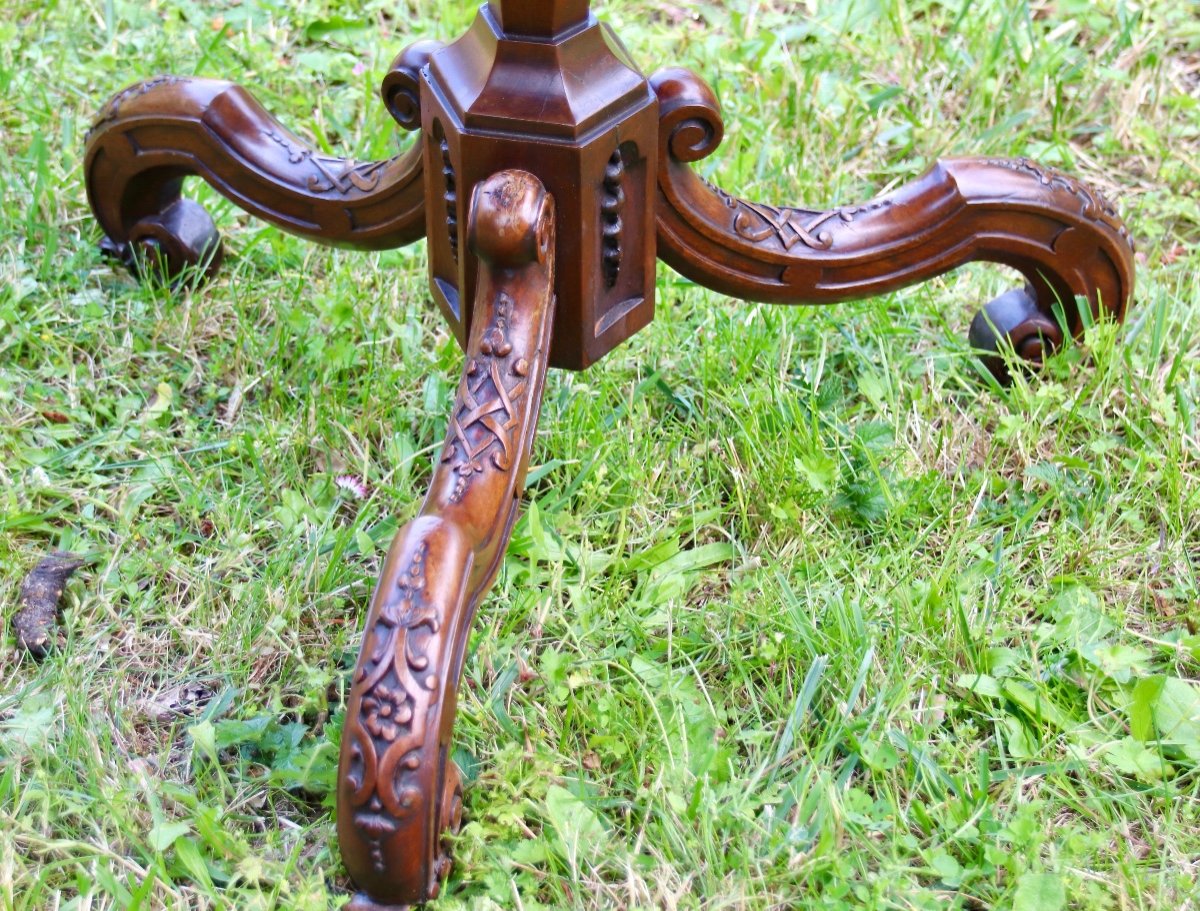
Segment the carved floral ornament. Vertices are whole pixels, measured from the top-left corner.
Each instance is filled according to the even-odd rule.
[[[382,842],[399,829],[400,822],[421,802],[417,773],[421,766],[425,732],[424,713],[439,694],[439,676],[429,672],[431,661],[424,647],[442,629],[436,609],[426,602],[426,564],[429,546],[421,542],[390,593],[383,593],[383,602],[364,638],[364,648],[370,650],[368,660],[362,663],[354,681],[361,694],[359,721],[367,736],[346,732],[353,738],[352,759],[344,773],[351,791],[361,797],[353,819],[372,842],[370,853],[373,866],[382,872],[385,862]]]

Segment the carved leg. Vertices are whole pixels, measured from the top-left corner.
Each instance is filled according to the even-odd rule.
[[[1122,320],[1134,286],[1133,241],[1111,203],[1080,182],[1024,159],[943,159],[917,181],[865,204],[822,211],[762,205],[736,198],[699,178],[687,164],[707,156],[718,147],[724,131],[718,104],[710,89],[690,71],[668,68],[650,79],[660,101],[660,154],[656,219],[660,257],[692,280],[735,297],[772,302],[822,304],[872,296],[920,282],[975,260],[993,261],[1019,270],[1028,286],[1000,297],[977,316],[970,333],[972,343],[994,353],[1004,341],[1035,366],[1063,341],[1055,311],[1060,305],[1073,335],[1083,330],[1076,297],[1085,299],[1095,315],[1103,310]],[[993,355],[988,366],[1003,379],[1003,360]]]
[[[197,174],[232,202],[285,230],[322,243],[365,249],[385,249],[410,243],[424,236],[424,189],[421,145],[418,141],[409,152],[387,160],[367,162],[325,156],[287,130],[238,85],[218,80],[161,76],[123,90],[109,101],[86,139],[85,178],[89,202],[106,236],[101,249],[133,267],[150,258],[173,279],[190,267],[202,266],[208,275],[214,274],[221,260],[219,236],[203,207],[180,196],[184,178]],[[383,95],[390,111],[409,130],[418,127],[417,72],[438,44],[422,41],[400,55],[384,82]]]
[[[537,179],[522,171],[504,171],[477,185],[469,214],[469,240],[481,263],[468,351],[445,446],[419,517],[400,530],[389,553],[370,611],[350,695],[342,743],[338,784],[338,829],[343,859],[362,892],[349,907],[362,911],[401,907],[435,898],[450,863],[441,843],[443,831],[457,826],[462,809],[458,772],[448,755],[465,644],[477,603],[492,584],[513,526],[540,405],[552,329],[555,225],[552,199]]]

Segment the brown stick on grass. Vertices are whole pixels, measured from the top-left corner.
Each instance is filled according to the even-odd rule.
[[[18,645],[26,649],[36,658],[44,658],[50,649],[52,632],[57,618],[65,585],[72,574],[87,562],[85,558],[69,552],[58,552],[43,558],[22,582],[18,600],[20,606],[12,622]]]

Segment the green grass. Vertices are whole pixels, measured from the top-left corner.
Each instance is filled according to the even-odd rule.
[[[912,178],[942,154],[1029,155],[1084,177],[1116,198],[1140,244],[1137,304],[1125,326],[1097,325],[1034,378],[1002,391],[984,382],[963,337],[975,308],[1013,283],[1001,270],[977,266],[888,298],[814,311],[722,300],[661,268],[658,321],[586,373],[550,375],[525,513],[471,643],[455,734],[468,812],[444,909],[1200,909],[1200,371],[1200,22],[1192,2],[894,0],[672,4],[619,0],[597,5],[646,69],[680,63],[704,73],[723,100],[729,134],[702,170],[730,189],[772,202],[853,202]],[[453,38],[473,16],[468,1],[7,1],[0,22],[0,621],[0,908],[335,908],[347,893],[329,814],[341,706],[382,549],[418,504],[445,426],[461,356],[428,301],[424,245],[374,256],[325,250],[279,234],[197,187],[223,228],[230,256],[216,284],[180,297],[138,286],[101,260],[81,183],[82,134],[111,91],[159,71],[234,77],[301,133],[360,158],[384,155],[396,140],[375,90],[392,56],[413,37]],[[8,627],[22,576],[55,548],[88,553],[91,563],[68,587],[60,647],[42,664],[18,653]],[[342,472],[363,476],[371,493],[357,500],[332,483]]]

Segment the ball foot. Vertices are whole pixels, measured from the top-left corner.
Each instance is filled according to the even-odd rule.
[[[1046,357],[1058,349],[1063,341],[1063,333],[1058,324],[1039,309],[1033,287],[1027,286],[1012,290],[992,300],[977,313],[971,324],[968,335],[969,344],[979,353],[984,364],[998,381],[1005,385],[1012,381],[1011,368],[1014,363],[1022,364],[1031,370],[1040,370]]]
[[[363,893],[357,893],[344,907],[344,911],[413,911],[414,906],[410,905],[380,904]]]

